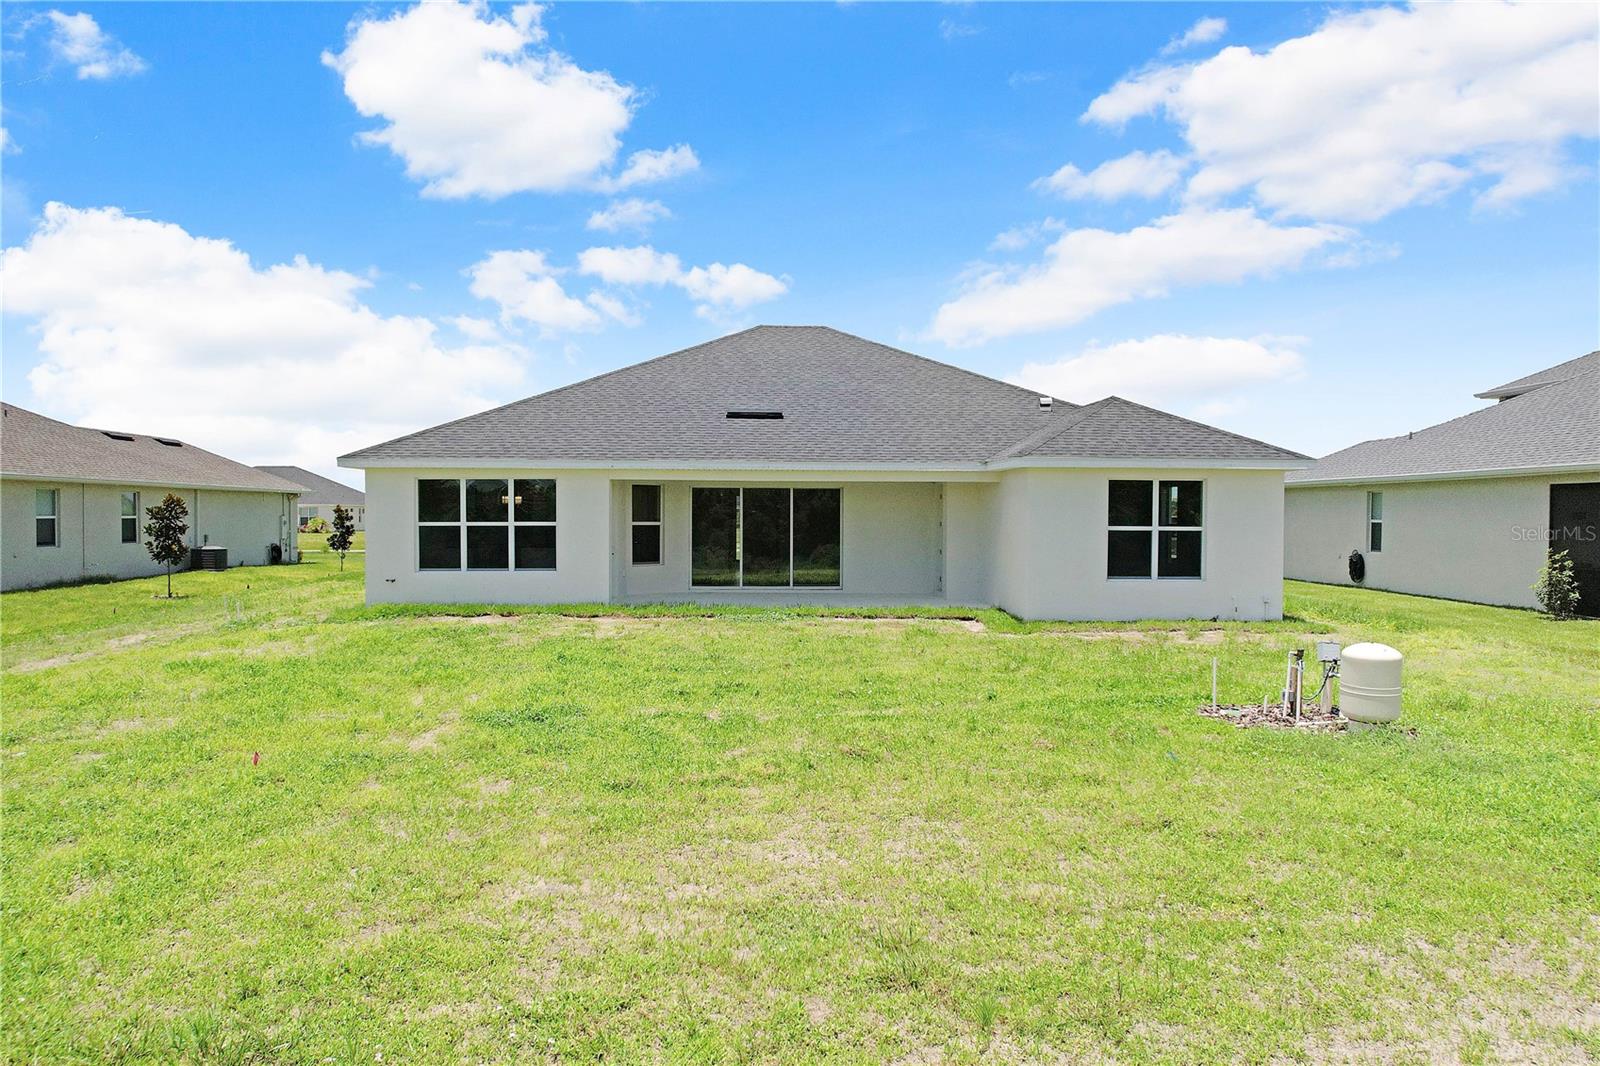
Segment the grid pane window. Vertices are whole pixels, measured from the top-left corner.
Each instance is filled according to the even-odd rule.
[[[557,495],[555,479],[516,479],[513,484],[515,495],[512,502],[514,519],[515,568],[521,570],[555,570],[557,565],[556,542]]]
[[[36,493],[36,546],[56,546],[58,542],[58,489],[38,489]]]
[[[1200,578],[1203,570],[1204,483],[1197,480],[1113,480],[1108,483],[1107,578]]]
[[[419,570],[467,570],[554,569],[556,537],[556,482],[552,479],[479,478],[475,479],[420,479],[417,483]]]
[[[659,564],[662,560],[662,530],[661,485],[636,484],[631,486],[630,516],[631,526],[631,560],[634,565]]]
[[[138,533],[139,494],[135,492],[121,493],[121,501],[120,530],[122,543],[138,543]]]

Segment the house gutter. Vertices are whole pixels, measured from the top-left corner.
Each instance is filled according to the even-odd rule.
[[[1365,484],[1465,480],[1592,473],[1600,473],[1600,463],[1592,460],[1577,463],[1534,466],[1485,468],[1455,471],[1439,471],[1394,475],[1358,475],[1345,477],[1296,479],[1286,482],[1286,489]]]
[[[951,473],[980,474],[1017,469],[1206,469],[1293,470],[1310,468],[1313,459],[1221,459],[1114,456],[1090,458],[1019,458],[990,462],[923,464],[896,462],[828,463],[762,462],[731,460],[642,460],[622,462],[608,460],[471,458],[465,457],[425,457],[383,460],[340,457],[339,467],[355,469],[552,469],[631,471],[681,471],[687,473],[708,470],[830,472],[884,472],[940,474]]]

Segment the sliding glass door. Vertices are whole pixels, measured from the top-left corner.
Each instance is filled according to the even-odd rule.
[[[735,586],[739,584],[740,569],[738,555],[740,490],[736,488],[694,488],[693,493],[691,551],[692,561],[692,584],[698,586]]]
[[[792,587],[839,587],[841,583],[840,558],[840,489],[819,489],[695,487],[692,491],[691,584],[697,587],[787,588]]]

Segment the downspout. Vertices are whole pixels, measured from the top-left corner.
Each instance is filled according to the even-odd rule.
[[[80,483],[80,576],[87,576],[86,542],[87,538],[86,513],[86,483]]]

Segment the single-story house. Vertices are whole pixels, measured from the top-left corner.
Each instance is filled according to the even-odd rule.
[[[1531,588],[1550,550],[1567,550],[1575,565],[1587,614],[1600,614],[1600,350],[1477,394],[1498,402],[1444,423],[1395,437],[1367,441],[1335,453],[1287,476],[1285,570],[1289,577],[1329,583],[1360,583],[1369,587],[1500,605],[1537,607]]]
[[[171,493],[181,496],[187,506],[190,546],[225,546],[229,565],[257,565],[295,557],[296,537],[294,518],[298,485],[172,438],[76,427],[6,403],[0,405],[0,588],[9,590],[98,578],[131,578],[162,573],[144,546],[145,511]]]
[[[256,468],[300,486],[301,492],[298,504],[298,527],[303,528],[310,519],[321,518],[331,523],[335,506],[342,505],[350,509],[356,530],[365,530],[365,494],[361,491],[297,466],[258,465]]]
[[[345,455],[339,465],[367,471],[367,602],[662,602],[998,605],[1025,618],[1281,617],[1283,475],[1305,456],[1113,397],[1082,407],[828,328],[760,326]]]

